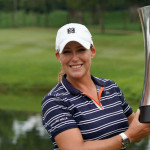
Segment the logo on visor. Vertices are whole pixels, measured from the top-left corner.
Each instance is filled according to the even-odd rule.
[[[75,33],[75,28],[68,28],[67,30],[68,34]]]

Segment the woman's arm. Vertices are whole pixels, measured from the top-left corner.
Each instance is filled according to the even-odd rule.
[[[74,129],[67,130],[59,134],[55,137],[56,142],[61,150],[106,150],[110,149],[113,150],[117,150],[121,148],[122,146],[122,139],[120,135],[115,136],[115,137],[104,140],[90,141],[84,142],[81,134],[79,129],[78,128],[74,128]]]
[[[128,120],[129,126],[133,120],[135,116],[135,113],[134,112],[127,118]]]
[[[79,129],[77,128],[73,128],[75,129],[70,129],[63,132],[59,134],[55,137],[56,142],[61,150],[99,150],[109,150],[107,149],[116,150],[120,149],[123,147],[122,144],[122,139],[120,135],[114,136],[114,137],[103,140],[88,141],[84,142],[81,134]],[[129,137],[130,141],[130,142],[134,142],[139,141],[143,138],[147,136],[150,132],[150,124],[143,124],[138,121],[139,115],[139,111],[136,112],[135,116],[135,118],[133,113],[132,115],[129,119],[130,124],[129,129],[125,132],[124,133]],[[133,120],[133,116],[134,118]]]

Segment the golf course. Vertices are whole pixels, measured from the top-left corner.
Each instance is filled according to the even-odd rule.
[[[60,70],[60,65],[57,61],[55,55],[55,39],[57,28],[35,28],[29,27],[25,28],[21,27],[16,29],[14,28],[0,29],[0,97],[0,109],[5,110],[37,112],[41,112],[41,103],[43,98],[53,87],[57,82],[57,75]],[[109,31],[104,34],[93,28],[89,28],[93,35],[94,45],[96,49],[96,55],[92,62],[92,67],[91,69],[92,75],[103,78],[110,79],[116,82],[121,89],[128,103],[130,104],[134,111],[139,107],[142,94],[144,77],[145,60],[144,43],[142,32],[120,32],[122,31],[116,33]]]

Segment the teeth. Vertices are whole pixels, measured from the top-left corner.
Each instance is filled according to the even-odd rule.
[[[80,68],[81,66],[82,65],[79,65],[75,66],[71,66],[71,68]]]

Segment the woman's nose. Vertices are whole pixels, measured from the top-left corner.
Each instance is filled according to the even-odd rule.
[[[77,61],[78,59],[78,54],[77,53],[73,53],[72,55],[72,59],[73,61]]]

